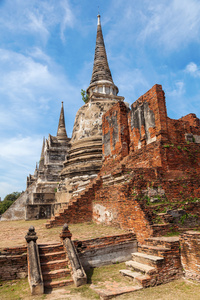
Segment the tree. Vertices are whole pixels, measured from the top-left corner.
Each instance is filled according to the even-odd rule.
[[[0,214],[3,214],[13,203],[21,194],[20,192],[14,192],[12,193],[7,195],[1,203],[0,201]]]
[[[6,195],[3,201],[10,201],[8,200],[13,201],[14,201],[22,194],[19,192],[13,192],[13,193]]]
[[[87,103],[89,99],[89,97],[85,90],[81,89],[81,93],[82,99],[85,103]]]

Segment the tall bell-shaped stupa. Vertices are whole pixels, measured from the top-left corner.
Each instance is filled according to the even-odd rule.
[[[71,148],[68,156],[64,163],[64,168],[61,173],[62,180],[60,186],[60,191],[65,192],[69,195],[67,198],[77,194],[78,192],[83,190],[85,186],[89,183],[89,180],[95,178],[102,165],[102,115],[118,101],[123,101],[125,98],[117,96],[118,92],[118,87],[114,84],[108,63],[100,19],[100,15],[98,15],[97,31],[95,52],[92,76],[89,87],[87,88],[88,102],[79,109],[76,115],[71,141]]]

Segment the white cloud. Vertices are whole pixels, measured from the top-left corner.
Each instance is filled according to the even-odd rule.
[[[34,42],[39,41],[38,42],[46,44],[50,36],[52,28],[59,26],[60,28],[60,38],[64,41],[64,33],[67,27],[72,27],[74,23],[75,19],[75,15],[71,8],[68,0],[37,0],[31,1],[7,0],[0,10],[0,29],[4,31],[8,30],[10,34],[25,35],[29,38],[34,37]]]
[[[5,197],[7,195],[13,192],[22,192],[20,191],[25,190],[26,184],[25,182],[24,185],[19,184],[18,182],[14,180],[10,180],[10,178],[3,178],[7,180],[8,181],[3,180],[1,181],[0,179],[0,196],[2,201]]]
[[[0,175],[0,195],[3,199],[7,193],[11,193],[15,191],[20,191],[26,187],[26,178],[29,174],[34,172],[34,169],[36,161],[39,161],[43,141],[42,136],[35,135],[25,137],[19,136],[9,138],[5,138],[0,140],[0,166],[1,170]]]
[[[63,1],[61,5],[62,5],[64,12],[64,16],[61,23],[61,38],[64,43],[65,41],[65,31],[67,27],[72,27],[74,26],[75,18],[75,17],[71,9],[70,10],[69,1],[65,0],[66,1]]]
[[[194,62],[190,62],[186,67],[185,70],[185,72],[190,74],[191,75],[195,77],[200,77],[200,69]]]
[[[146,25],[144,29],[141,34],[141,38],[144,40],[151,38],[153,43],[156,41],[157,45],[163,45],[166,49],[171,50],[175,49],[181,45],[183,46],[190,41],[200,41],[199,37],[200,23],[200,2],[195,0],[176,0],[172,1],[164,1],[160,3],[151,2],[147,1],[147,10],[148,14],[146,18]]]
[[[173,90],[167,93],[171,96],[174,97],[181,97],[185,92],[185,87],[184,82],[180,81],[176,81],[175,84],[175,86]]]
[[[38,47],[33,47],[31,50],[27,51],[28,55],[35,59],[41,60],[48,63],[51,63],[52,59],[51,61],[51,57],[50,57],[42,51],[43,50]]]
[[[42,15],[38,15],[38,16],[32,13],[29,13],[28,17],[30,21],[30,22],[27,27],[27,29],[33,31],[35,33],[40,34],[43,39],[47,40],[49,35],[49,32],[45,23],[44,22],[43,17]]]
[[[130,47],[135,47],[139,45],[143,47],[148,44],[148,47],[158,48],[167,52],[177,50],[179,46],[184,47],[190,42],[200,42],[200,38],[199,34],[200,28],[200,4],[199,0],[153,0],[147,0],[139,1],[127,0],[125,5],[121,0],[117,1],[113,0],[110,5],[112,8],[113,15],[111,15],[109,9],[109,14],[106,18],[110,21],[110,28],[106,38],[113,46],[121,43]]]
[[[1,82],[0,91],[0,97],[8,100],[0,104],[1,110],[0,114],[4,115],[4,113],[11,117],[6,119],[11,121],[11,126],[18,123],[19,117],[21,122],[29,122],[39,120],[43,115],[48,113],[51,102],[51,107],[58,104],[58,99],[65,102],[70,101],[67,99],[73,99],[75,105],[79,99],[79,93],[76,87],[71,84],[66,77],[63,70],[50,60],[43,52],[38,49],[37,50],[36,54],[31,57],[3,49],[0,49],[0,78]],[[46,58],[46,61],[40,61],[42,62],[35,61],[33,56]],[[67,114],[69,114],[74,111],[74,107],[69,107]],[[5,116],[0,122],[0,123],[5,124]],[[9,104],[10,109],[7,108]]]
[[[115,77],[115,82],[117,83],[119,90],[119,95],[126,96],[125,101],[130,103],[131,104],[135,101],[136,101],[139,96],[144,93],[151,87],[148,81],[142,73],[141,70],[137,69],[130,70],[129,68],[124,68],[123,71],[117,73]]]
[[[2,139],[0,142],[0,158],[4,161],[14,164],[19,167],[25,168],[27,167],[27,163],[31,163],[29,162],[33,160],[35,161],[40,159],[37,157],[38,149],[41,149],[42,145],[42,137],[40,136],[36,136],[32,136],[24,137],[20,136],[16,137],[13,137],[9,139]]]

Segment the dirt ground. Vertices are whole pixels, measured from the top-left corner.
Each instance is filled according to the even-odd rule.
[[[48,229],[47,230],[45,226],[46,220],[41,220],[25,221],[8,221],[0,222],[0,250],[6,247],[14,247],[18,246],[25,245],[25,236],[30,226],[33,225],[37,234],[38,238],[38,244],[42,243],[48,243],[59,242],[59,235],[62,230],[62,226],[54,228]],[[87,223],[73,224],[68,226],[72,234],[72,240],[78,239],[79,240],[83,240],[112,235],[116,235],[126,233],[121,229],[108,226],[98,225],[92,222]]]

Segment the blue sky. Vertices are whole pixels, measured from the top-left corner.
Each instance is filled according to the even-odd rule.
[[[101,20],[109,64],[115,84],[119,87],[119,96],[124,96],[127,102],[132,103],[155,84],[162,84],[166,97],[167,109],[169,117],[177,119],[189,113],[196,113],[200,118],[200,50],[200,0],[143,0],[139,1],[133,0],[31,0],[0,0],[0,130],[0,195],[3,199],[7,193],[24,190],[26,186],[26,176],[34,171],[36,161],[39,161],[43,137],[47,138],[49,134],[56,135],[61,104],[64,100],[67,134],[71,136],[74,121],[76,112],[83,104],[80,93],[81,89],[86,89],[89,85],[92,72],[96,35],[98,6],[100,7]]]

